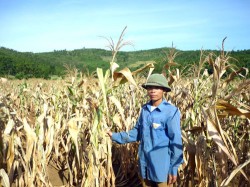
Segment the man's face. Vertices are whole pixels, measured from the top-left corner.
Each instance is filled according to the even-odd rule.
[[[152,101],[157,101],[162,100],[164,91],[162,87],[152,86],[147,86],[147,91],[148,95]]]

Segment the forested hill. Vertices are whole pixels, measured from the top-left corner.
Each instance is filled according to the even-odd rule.
[[[98,67],[105,69],[109,68],[109,63],[111,59],[112,55],[111,51],[100,49],[79,49],[71,51],[64,50],[42,53],[20,52],[2,47],[0,49],[0,77],[7,77],[18,78],[18,79],[35,77],[40,78],[49,78],[52,76],[64,76],[66,72],[66,66],[69,68],[77,68],[79,71],[91,73]],[[160,48],[158,49],[144,50],[129,52],[124,52],[122,51],[118,52],[116,62],[120,65],[120,69],[128,67],[132,70],[141,67],[147,63],[144,61],[155,61],[156,71],[160,72],[163,66],[166,62],[166,56],[169,52],[170,48]],[[178,55],[176,56],[175,61],[180,65],[179,69],[183,69],[189,65],[200,62],[199,61],[201,53],[199,50],[195,51],[182,51],[176,50]],[[234,58],[232,62],[239,67],[246,67],[250,70],[250,50],[244,50],[240,51],[230,51],[228,55]],[[218,55],[220,51],[204,51],[204,55],[212,52]]]

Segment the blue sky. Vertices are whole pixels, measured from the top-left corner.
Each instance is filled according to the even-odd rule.
[[[100,36],[111,38],[116,42],[125,26],[127,26],[125,34],[124,40],[132,42],[135,46],[126,46],[121,50],[131,51],[158,48],[163,47],[172,47],[172,41],[175,48],[182,50],[220,49],[223,38],[227,37],[224,45],[226,50],[237,50],[250,49],[250,0],[244,0],[158,0],[94,0],[90,1],[84,0],[0,0],[0,46],[16,50],[22,52],[47,52],[55,50],[71,50],[84,48],[100,48],[107,49],[108,42]]]

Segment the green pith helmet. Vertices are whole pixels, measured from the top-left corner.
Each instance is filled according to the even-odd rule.
[[[171,89],[168,84],[167,79],[161,74],[154,74],[150,75],[146,83],[141,86],[146,89],[147,89],[148,86],[155,86],[164,88],[164,91],[169,92],[171,91]]]

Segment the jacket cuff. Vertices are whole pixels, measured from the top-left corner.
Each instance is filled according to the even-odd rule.
[[[111,139],[113,140],[111,141],[114,141],[118,139],[118,137],[116,133],[112,133]]]
[[[169,174],[175,176],[177,176],[178,168],[179,167],[171,167],[169,171]]]

